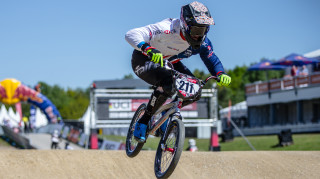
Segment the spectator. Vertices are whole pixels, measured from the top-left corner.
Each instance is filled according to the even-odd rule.
[[[29,132],[29,122],[28,117],[24,116],[22,119],[24,123],[24,132],[27,133]]]
[[[303,64],[302,69],[302,70],[300,74],[299,75],[303,76],[307,76],[309,74],[308,69],[305,64],[304,66]]]
[[[291,76],[293,77],[297,75],[297,68],[294,64],[291,69]]]
[[[65,145],[65,149],[68,150],[73,150],[73,147],[71,147],[69,142],[66,142]]]
[[[299,76],[300,74],[300,69],[301,68],[297,67],[296,74],[296,76]]]
[[[196,141],[193,139],[189,139],[189,148],[188,146],[187,151],[189,151],[193,152],[198,151],[198,149],[196,145]]]
[[[54,132],[51,137],[51,149],[57,149],[58,147],[59,142],[60,138],[58,130],[54,130]]]

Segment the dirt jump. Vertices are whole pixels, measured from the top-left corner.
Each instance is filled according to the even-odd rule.
[[[0,178],[37,178],[41,179],[46,178],[85,178],[83,179],[92,178],[147,178],[145,179],[155,178],[153,166],[155,151],[142,151],[136,158],[130,158],[126,156],[125,151],[78,150],[0,150]],[[183,152],[178,165],[174,172],[170,178],[232,178],[315,178],[320,177],[320,152],[316,151],[271,151],[257,151],[255,152],[249,151],[237,152]]]

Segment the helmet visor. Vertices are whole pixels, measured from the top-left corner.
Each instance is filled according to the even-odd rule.
[[[202,26],[204,27],[195,26],[191,26],[190,29],[190,35],[193,36],[200,36],[202,37],[206,35],[208,27]]]

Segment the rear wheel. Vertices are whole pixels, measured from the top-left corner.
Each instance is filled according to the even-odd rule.
[[[179,160],[181,155],[184,143],[185,134],[185,130],[183,122],[181,120],[174,116],[172,121],[167,130],[168,130],[164,141],[160,141],[157,150],[155,160],[154,168],[155,174],[157,178],[166,178],[170,176],[173,172],[178,163]]]
[[[128,157],[135,157],[139,153],[142,148],[144,144],[145,143],[138,143],[135,139],[133,134],[134,132],[136,122],[141,118],[144,113],[146,109],[146,104],[142,103],[136,111],[133,117],[128,130],[126,141],[126,153]]]

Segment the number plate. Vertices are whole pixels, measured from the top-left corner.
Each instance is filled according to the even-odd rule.
[[[193,78],[188,78],[187,76],[181,75],[176,78],[176,86],[178,91],[185,97],[190,97],[195,95],[200,89],[200,88],[199,84],[197,80]]]

